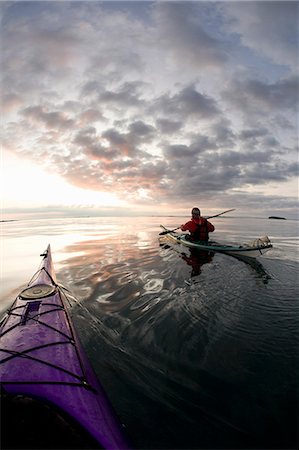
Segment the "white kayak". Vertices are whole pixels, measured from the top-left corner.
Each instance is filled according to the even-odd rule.
[[[166,232],[162,234],[164,234],[171,240],[175,242],[183,245],[187,247],[195,249],[204,251],[217,252],[234,255],[255,258],[263,254],[273,247],[270,240],[267,236],[257,239],[248,244],[232,245],[222,243],[218,243],[214,241],[202,242],[195,242],[188,240],[188,234],[178,233],[174,231],[168,229],[162,225],[159,226]]]

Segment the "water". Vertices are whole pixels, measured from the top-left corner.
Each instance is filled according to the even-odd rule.
[[[134,447],[140,449],[244,449],[297,448],[298,352],[299,335],[298,286],[298,221],[218,217],[213,222],[217,230],[212,234],[215,240],[237,243],[245,242],[267,234],[275,247],[251,265],[226,254],[191,254],[190,250],[170,243],[164,238],[158,239],[159,223],[174,228],[187,219],[176,217],[143,217],[139,218],[89,218],[9,222],[2,224],[2,275],[1,310],[6,309],[37,268],[40,254],[50,242],[58,281],[69,288],[80,301],[71,308],[73,321],[95,369],[128,433]]]

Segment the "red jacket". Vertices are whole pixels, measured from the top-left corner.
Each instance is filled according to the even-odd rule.
[[[181,226],[181,230],[184,231],[190,231],[191,236],[191,240],[196,241],[208,241],[209,237],[209,232],[214,232],[215,228],[208,220],[203,217],[198,217],[200,218],[193,218],[184,225]]]

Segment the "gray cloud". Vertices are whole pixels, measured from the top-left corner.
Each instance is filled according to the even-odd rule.
[[[174,95],[168,94],[163,95],[158,98],[152,103],[150,111],[152,112],[156,111],[163,112],[168,117],[178,119],[194,118],[207,120],[216,117],[220,115],[220,111],[214,98],[210,96],[201,93],[192,85],[184,87],[184,88]]]
[[[205,29],[205,18],[203,9],[208,5],[202,4],[194,4],[191,2],[159,2],[155,4],[155,15],[158,31],[159,42],[160,46],[165,47],[169,54],[181,68],[183,63],[200,68],[223,66],[227,59],[227,55],[225,51],[221,40],[216,38]]]
[[[239,134],[240,139],[247,141],[247,140],[251,140],[264,136],[268,135],[268,130],[265,128],[261,128],[259,129],[245,129],[241,131],[240,136]]]
[[[270,182],[284,182],[295,176],[299,164],[283,161],[278,141],[271,136],[266,128],[259,129],[243,129],[239,135],[230,136],[234,141],[234,145],[239,147],[239,142],[245,142],[244,150],[230,150],[223,146],[221,140],[212,140],[205,136],[193,136],[192,142],[188,145],[169,145],[164,148],[164,154],[168,162],[168,168],[167,172],[170,183],[170,189],[179,196],[179,193],[187,198],[197,191],[201,193],[216,192],[220,194],[227,192],[232,188],[237,189],[249,185],[265,185]]]
[[[90,96],[98,96],[102,90],[103,89],[102,85],[98,81],[92,80],[88,80],[81,88],[81,96],[83,97]]]
[[[280,65],[284,64],[293,68],[297,72],[298,64],[298,19],[299,9],[298,2],[290,1],[253,1],[251,2],[226,2],[222,7],[235,19],[229,21],[227,28],[231,31],[237,32],[240,35],[243,45],[247,46],[273,60]]]
[[[117,149],[118,152],[124,156],[128,156],[133,157],[137,154],[138,150],[133,139],[132,140],[131,135],[125,133],[121,133],[114,129],[110,129],[105,131],[102,135],[104,139],[106,139],[113,148]]]
[[[77,145],[81,150],[81,152],[91,160],[109,161],[114,158],[117,158],[119,154],[118,150],[110,147],[106,147],[101,144],[101,137],[97,136],[96,129],[91,127],[80,130],[73,140],[73,144]],[[78,154],[78,150],[77,152],[74,154]]]
[[[140,120],[137,121],[132,123],[131,122],[129,129],[131,134],[134,135],[138,136],[139,138],[143,138],[143,137],[147,138],[150,136],[152,136],[155,130],[153,126],[148,125],[142,121]]]
[[[268,151],[272,153],[272,149],[278,149],[275,151],[279,151],[280,144],[279,142],[268,129],[264,127],[258,128],[252,128],[243,130],[239,133],[238,138],[244,148],[252,149],[254,146],[270,150]]]
[[[140,98],[139,90],[140,84],[139,82],[132,82],[128,83],[124,83],[119,89],[114,91],[110,90],[103,91],[99,95],[99,101],[107,104],[111,104],[117,106],[129,106],[127,107],[137,106],[141,107],[143,102]]]
[[[299,164],[298,160],[294,162],[290,164],[289,163],[288,169],[288,173],[291,175],[289,176],[294,176],[298,178],[299,174]]]
[[[298,106],[298,94],[299,83],[298,77],[292,77],[288,79],[280,80],[276,83],[264,83],[257,80],[253,80],[249,81],[245,87],[247,89],[250,96],[266,106],[270,108],[291,109],[296,110]]]
[[[164,155],[168,158],[172,159],[173,158],[181,160],[183,159],[192,157],[192,158],[196,156],[198,152],[196,149],[191,149],[189,146],[185,145],[180,145],[176,144],[178,145],[171,145],[167,146],[164,150]]]
[[[231,148],[235,146],[236,136],[232,128],[232,125],[229,120],[224,117],[221,118],[221,119],[212,124],[211,125],[210,130],[211,136],[213,136],[215,142],[219,142],[223,148]]]
[[[40,106],[30,106],[21,111],[21,114],[26,118],[33,121],[33,122],[40,123],[44,124],[47,128],[52,129],[60,129],[58,128],[67,129],[71,129],[74,125],[74,121],[61,112],[57,111],[48,111],[44,108]]]
[[[162,134],[172,134],[178,132],[183,126],[183,122],[177,121],[173,121],[166,119],[157,119],[156,124],[157,128],[159,129]]]
[[[264,82],[256,79],[247,80],[233,79],[227,89],[222,92],[223,97],[227,103],[240,110],[259,115],[269,112],[285,110],[295,111],[298,109],[299,91],[298,77],[290,77],[290,78],[271,83]]]

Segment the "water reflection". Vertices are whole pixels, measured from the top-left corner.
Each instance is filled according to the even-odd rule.
[[[214,256],[214,252],[209,252],[195,249],[191,248],[184,248],[184,252],[177,249],[178,245],[174,244],[172,245],[165,243],[163,238],[160,238],[159,243],[160,241],[160,247],[167,251],[167,250],[171,252],[175,252],[179,255],[182,260],[186,262],[187,266],[191,266],[191,270],[190,275],[191,278],[195,277],[201,274],[203,265],[207,264],[212,262]],[[165,257],[165,253],[163,256]]]
[[[65,252],[70,256],[64,261],[60,262],[60,279],[63,284],[71,286],[76,296],[86,304],[92,305],[103,313],[120,311],[131,305],[137,309],[138,304],[144,304],[144,308],[148,307],[148,303],[162,291],[164,283],[162,274],[164,268],[157,252],[157,246],[153,247],[149,234],[140,232],[133,235],[128,235],[124,238],[117,236],[111,237],[100,243],[97,239],[79,242],[66,247]]]
[[[192,267],[191,273],[191,277],[196,277],[194,276],[200,275],[202,266],[209,263],[213,260],[214,254],[213,252],[200,251],[192,250],[194,249],[189,249],[189,254],[182,252],[181,257],[187,264],[188,265]]]

